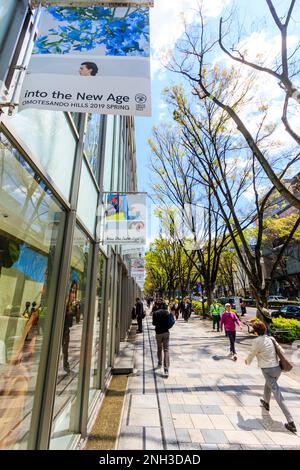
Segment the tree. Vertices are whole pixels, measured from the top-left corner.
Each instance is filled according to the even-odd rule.
[[[273,268],[270,278],[265,278],[262,266],[262,251],[264,238],[267,232],[265,216],[271,210],[277,195],[274,186],[264,187],[265,177],[253,154],[241,147],[230,129],[226,126],[228,119],[224,114],[219,112],[219,107],[215,102],[209,99],[202,100],[200,109],[195,110],[180,87],[172,87],[168,92],[169,104],[173,104],[173,115],[181,130],[177,130],[189,162],[193,166],[194,178],[199,183],[211,188],[214,197],[226,226],[240,263],[248,277],[250,285],[257,300],[266,304],[271,280],[286,248],[293,239],[300,224],[299,214],[292,220],[281,248],[273,261]],[[262,119],[255,140],[262,145],[265,139],[269,140],[274,129],[264,128]],[[247,205],[243,205],[241,201],[245,194],[249,189],[252,193],[251,202],[247,199]],[[251,239],[249,239],[247,228],[256,226]],[[238,167],[237,154],[242,158],[243,165]],[[220,84],[219,93],[223,93],[224,89]],[[272,162],[274,166],[278,160],[274,158]],[[220,77],[216,73],[215,78]],[[289,167],[288,162],[285,171]],[[230,78],[235,81],[235,77]]]
[[[192,161],[188,158],[185,150],[178,138],[178,125],[174,128],[153,129],[153,137],[149,142],[152,153],[151,168],[156,178],[153,184],[155,201],[159,204],[164,222],[169,229],[169,236],[175,240],[182,248],[186,258],[194,266],[199,278],[204,284],[209,306],[210,306],[217,276],[220,256],[223,248],[230,240],[227,229],[211,188],[209,184],[200,184],[196,177],[197,172]],[[175,214],[177,210],[179,215],[176,220]]]
[[[254,85],[258,72],[266,72],[279,79],[284,89],[283,121],[285,125],[285,129],[299,145],[299,135],[291,127],[288,122],[287,113],[290,98],[299,92],[292,84],[288,66],[298,50],[298,46],[294,51],[288,50],[286,38],[287,30],[296,0],[292,0],[284,23],[281,22],[271,1],[266,0],[273,18],[281,32],[282,40],[282,60],[280,68],[273,70],[253,65],[252,70],[248,77],[248,84],[242,78],[242,71],[236,67],[229,69],[224,66],[220,68],[219,76],[217,81],[215,68],[211,64],[215,62],[216,47],[220,44],[222,49],[238,62],[248,65],[246,58],[240,53],[235,55],[229,53],[223,44],[222,20],[221,19],[219,36],[214,39],[208,37],[207,26],[200,8],[199,13],[199,22],[195,22],[191,27],[187,28],[183,39],[178,42],[172,62],[167,68],[186,78],[193,94],[199,101],[199,105],[204,101],[210,100],[231,119],[255,158],[259,163],[265,174],[275,188],[291,205],[300,210],[300,200],[285,184],[282,178],[284,173],[282,169],[276,171],[260,140],[256,136],[245,119],[242,118],[243,110],[245,115],[245,99],[250,103],[255,100],[255,90]],[[265,120],[266,118],[266,111],[270,107],[263,102],[257,109]],[[299,161],[299,147],[297,153],[290,158],[289,167]],[[240,80],[232,81],[234,74]],[[225,82],[229,76],[227,87]]]

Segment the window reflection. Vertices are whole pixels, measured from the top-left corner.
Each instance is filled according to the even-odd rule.
[[[90,402],[94,399],[95,394],[99,387],[100,377],[99,365],[100,349],[100,328],[102,320],[103,296],[103,286],[105,270],[106,261],[104,255],[101,253],[99,253],[98,269],[96,291],[96,304],[94,321],[93,340],[92,360],[91,365],[90,388]]]
[[[7,139],[4,135],[0,133],[0,449],[26,449],[30,429],[31,413],[35,396],[35,390],[44,336],[44,322],[51,313],[53,302],[49,295],[56,280],[55,270],[59,262],[59,244],[64,224],[64,213],[44,183]]]
[[[65,315],[59,364],[53,422],[51,448],[54,449],[66,449],[71,441],[76,431],[78,431],[78,419],[81,401],[79,380],[80,372],[80,361],[83,330],[83,323],[88,305],[86,297],[87,279],[90,266],[90,241],[80,229],[76,227],[74,233],[71,261],[71,267],[68,290],[65,308]]]
[[[87,158],[90,164],[92,171],[97,178],[97,174],[99,165],[99,145],[100,131],[102,116],[98,114],[88,114],[88,118],[84,146],[84,150]]]

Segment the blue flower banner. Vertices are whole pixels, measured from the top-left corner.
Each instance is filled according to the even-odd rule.
[[[146,244],[146,193],[140,193],[124,194],[118,193],[111,193],[106,194],[105,207],[104,234],[104,243],[116,245],[136,245],[142,245]]]
[[[70,8],[61,6],[43,8],[33,52],[21,90],[19,109],[32,108],[56,110],[85,113],[150,116],[151,112],[150,47],[149,8],[137,6],[119,7],[82,7]]]

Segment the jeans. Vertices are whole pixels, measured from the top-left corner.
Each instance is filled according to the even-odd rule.
[[[236,332],[237,331],[227,331],[226,333],[229,338],[230,342],[230,352],[233,352],[231,353],[236,354],[235,346]]]
[[[160,334],[156,334],[157,348],[157,353],[158,363],[162,365],[162,349],[164,352],[164,368],[168,369],[170,364],[169,355],[169,342],[170,332]]]
[[[284,399],[280,391],[277,381],[282,372],[280,366],[269,368],[263,368],[261,369],[266,381],[264,391],[264,401],[269,404],[271,396],[271,392],[273,392],[274,397],[286,418],[288,422],[292,422],[293,419],[290,413],[285,404]]]
[[[219,333],[220,327],[220,315],[213,315],[213,329],[215,329],[215,325],[217,325],[217,330]]]

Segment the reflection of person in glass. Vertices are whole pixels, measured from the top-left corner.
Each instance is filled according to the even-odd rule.
[[[68,359],[68,353],[70,337],[70,329],[73,325],[73,309],[76,304],[77,296],[77,284],[76,280],[73,280],[70,288],[69,295],[66,307],[64,327],[63,330],[62,346],[63,358],[63,367],[66,373],[70,373],[70,367]]]
[[[79,70],[79,74],[82,76],[95,76],[98,72],[98,67],[95,63],[91,62],[83,62],[80,66]]]

